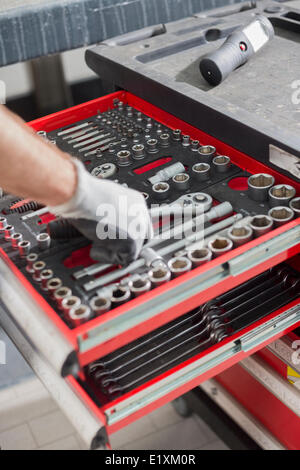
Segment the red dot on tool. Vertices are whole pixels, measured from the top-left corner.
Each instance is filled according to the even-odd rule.
[[[240,50],[244,52],[247,50],[247,45],[243,42],[241,42],[240,45]]]

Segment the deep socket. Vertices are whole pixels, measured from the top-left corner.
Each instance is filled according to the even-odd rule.
[[[0,229],[2,230],[6,228],[7,224],[7,219],[4,217],[0,217]]]
[[[253,231],[255,238],[259,237],[271,231],[274,225],[273,219],[271,217],[264,215],[257,215],[252,218],[249,224],[250,227]]]
[[[47,290],[51,297],[54,296],[55,291],[61,287],[62,287],[62,280],[59,278],[53,278],[48,281],[47,282],[46,286]]]
[[[293,186],[285,184],[278,184],[280,185],[276,185],[269,189],[269,203],[271,207],[285,206],[289,206],[289,204],[290,200],[294,198],[296,194],[296,190]]]
[[[201,146],[198,151],[199,157],[198,155],[199,162],[211,164],[214,157],[215,157],[216,153],[216,149],[214,146],[208,145],[203,145],[205,146]]]
[[[172,135],[174,141],[181,141],[181,130],[179,129],[175,129],[177,130],[173,130]]]
[[[36,238],[38,245],[39,250],[43,251],[49,249],[49,248],[51,244],[51,238],[49,234],[47,233],[39,233]]]
[[[283,206],[279,206],[271,209],[268,213],[269,217],[274,221],[275,228],[283,225],[291,221],[294,217],[294,212],[291,208]]]
[[[186,173],[180,173],[174,176],[173,175],[172,181],[174,188],[179,191],[185,191],[189,188],[190,178],[188,174]]]
[[[23,258],[27,256],[29,254],[31,246],[31,242],[26,240],[25,241],[21,241],[18,245],[19,255]]]
[[[144,158],[145,158],[145,149],[144,145],[140,144],[137,144],[132,147],[132,151],[133,153],[132,158],[136,160],[140,160]]]
[[[69,317],[69,313],[72,308],[79,308],[81,304],[81,300],[79,297],[75,296],[69,296],[71,297],[63,298],[61,306],[67,320]]]
[[[250,198],[258,202],[263,202],[268,200],[268,195],[270,188],[274,185],[275,181],[274,177],[268,174],[261,173],[253,175],[248,178],[248,193]]]
[[[209,164],[205,163],[198,163],[192,166],[192,174],[194,178],[198,181],[205,181],[209,179],[210,178],[211,168]]]
[[[131,163],[130,156],[131,158],[131,153],[127,150],[122,150],[117,153],[117,164],[120,166],[129,166]]]
[[[147,145],[147,149],[148,153],[149,153],[153,154],[158,152],[159,151],[158,144],[158,140],[156,139],[148,139],[146,143]]]
[[[4,237],[6,240],[10,240],[12,236],[15,232],[14,226],[10,225],[7,225],[5,228],[4,233]]]
[[[16,250],[18,249],[18,244],[23,241],[23,235],[20,233],[16,233],[12,235],[11,240],[12,248]]]
[[[42,271],[46,268],[46,263],[43,261],[39,261],[41,260],[37,261],[33,264],[34,275],[33,273],[33,279],[37,282],[41,282],[41,278],[40,275]]]
[[[160,135],[159,138],[160,145],[163,147],[168,147],[170,144],[170,134],[166,133],[164,133]]]
[[[31,253],[26,256],[27,265],[26,266],[26,271],[29,273],[33,274],[34,272],[33,264],[38,260],[38,255],[35,253]]]
[[[217,173],[225,173],[230,169],[231,165],[231,159],[227,156],[220,155],[213,158],[213,167]]]
[[[56,302],[59,309],[62,310],[62,302],[63,300],[72,296],[72,292],[70,288],[63,286],[59,288],[54,292],[54,299]]]
[[[45,291],[47,291],[47,282],[51,279],[53,278],[54,274],[52,270],[50,269],[44,269],[40,274],[41,284],[41,288]]]

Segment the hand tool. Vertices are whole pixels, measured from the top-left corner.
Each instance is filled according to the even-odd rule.
[[[199,162],[210,164],[212,163],[212,161],[216,154],[216,149],[214,146],[208,145],[203,145],[205,146],[201,146],[198,151],[198,158]]]
[[[60,310],[62,310],[62,302],[63,300],[72,296],[72,292],[70,288],[63,286],[59,288],[54,292],[54,299],[56,302],[59,309]]]
[[[41,286],[42,290],[47,291],[47,282],[51,279],[53,278],[54,274],[52,270],[50,269],[46,269],[42,271],[40,275],[41,281]]]
[[[62,280],[59,278],[55,277],[54,279],[54,277],[47,281],[46,287],[49,294],[52,298],[54,295],[55,291],[61,287],[62,287]]]
[[[46,266],[46,263],[43,261],[42,261],[39,260],[34,263],[33,264],[33,271],[34,271],[33,275],[33,279],[37,282],[41,282],[41,278],[40,275],[43,270],[45,270]]]
[[[214,239],[210,241],[209,240],[208,247],[212,253],[213,257],[218,257],[232,250],[233,246],[233,242],[229,239],[224,237],[219,236]]]
[[[170,193],[170,185],[166,182],[158,182],[160,183],[155,183],[152,187],[152,193],[154,197],[158,200],[164,200],[168,198]]]
[[[273,227],[274,223],[272,218],[270,216],[262,215],[257,215],[252,218],[249,223],[250,228],[253,230],[254,236],[256,238],[261,236],[271,231]]]
[[[186,173],[180,173],[172,177],[172,184],[175,190],[181,191],[185,191],[188,190],[189,186],[189,182],[190,178],[188,174]]]
[[[148,277],[151,283],[152,287],[158,287],[162,285],[168,283],[171,278],[171,273],[168,267],[162,264],[152,268],[148,273]]]
[[[243,244],[247,243],[252,240],[253,236],[253,231],[251,227],[247,225],[236,224],[230,228],[227,233],[229,238],[232,240],[234,247],[242,246]]]
[[[64,298],[61,305],[64,313],[65,319],[69,320],[69,313],[72,308],[76,309],[80,307],[81,303],[81,299],[79,297],[75,296],[69,296],[71,297]]]
[[[268,174],[261,173],[253,175],[248,178],[248,189],[249,197],[255,201],[263,202],[268,200],[268,193],[270,188],[274,185],[275,181],[274,177]]]
[[[77,327],[84,323],[92,318],[92,312],[90,308],[88,306],[84,305],[80,305],[79,307],[74,307],[69,311],[68,316],[73,327]]]
[[[192,166],[192,174],[194,178],[198,181],[205,181],[209,179],[210,178],[211,168],[209,164],[207,163],[198,163]]]
[[[164,247],[157,251],[157,254],[163,257],[169,254],[177,251],[190,244],[191,244],[200,239],[202,239],[218,231],[231,225],[239,220],[244,217],[240,214],[235,215],[209,227],[199,234],[194,234],[187,238],[184,238]],[[86,291],[90,291],[96,288],[102,287],[115,281],[116,280],[121,278],[144,266],[146,261],[142,258],[135,261],[127,267],[122,269],[118,269],[112,272],[97,279],[91,281],[87,283],[83,286]]]
[[[111,309],[111,302],[109,298],[97,296],[98,297],[94,297],[90,302],[90,306],[93,311],[97,316],[103,314],[107,312]]]
[[[38,255],[35,253],[31,253],[26,256],[27,265],[26,266],[26,271],[29,273],[34,273],[33,265],[38,259]]]
[[[10,240],[12,236],[15,232],[15,230],[14,226],[10,225],[7,225],[4,230],[4,237],[6,240]]]
[[[177,174],[180,173],[185,172],[185,168],[183,164],[179,162],[175,163],[177,164],[173,164],[155,174],[155,175],[148,179],[149,182],[153,185],[153,184],[167,181]]]
[[[192,268],[192,263],[190,259],[183,257],[175,257],[171,259],[170,259],[168,263],[168,267],[173,277],[177,277],[191,270]]]
[[[21,258],[23,258],[27,256],[29,254],[31,246],[31,242],[26,240],[22,240],[18,245],[19,254]]]
[[[145,276],[139,276],[136,280],[132,280],[128,283],[131,292],[134,297],[137,297],[151,290],[151,281]]]
[[[226,173],[229,169],[231,165],[231,159],[227,156],[217,156],[213,158],[212,165],[216,172],[221,173]]]
[[[23,235],[20,233],[16,233],[12,235],[11,240],[12,248],[16,250],[17,248],[18,250],[18,245],[23,239]]]
[[[190,261],[191,261],[194,268],[202,265],[208,262],[212,259],[212,252],[207,248],[200,248],[202,249],[197,249],[190,251],[189,249],[187,252],[187,256]]]
[[[290,201],[290,200],[294,198],[296,194],[296,190],[293,186],[285,184],[278,184],[280,185],[276,185],[269,189],[269,203],[271,207],[284,206],[288,206]]]
[[[244,64],[270,40],[274,37],[274,29],[270,21],[264,15],[257,15],[251,23],[236,30],[230,34],[219,49],[205,56],[200,62],[200,70],[202,75],[208,83],[214,86],[218,85],[234,70]]]
[[[51,244],[51,238],[48,233],[40,233],[36,238],[38,244],[38,248],[42,251],[49,249],[49,248]]]
[[[278,227],[283,225],[291,221],[294,217],[294,211],[288,207],[282,206],[283,207],[278,206],[280,207],[275,207],[271,209],[268,213],[269,217],[273,220],[275,227]]]

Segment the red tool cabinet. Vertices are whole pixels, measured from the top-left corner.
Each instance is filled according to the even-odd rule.
[[[110,435],[135,420],[192,389],[204,381],[216,376],[223,384],[233,381],[233,374],[239,375],[240,366],[231,367],[288,333],[300,324],[299,298],[241,331],[174,367],[117,399],[100,404],[86,389],[83,367],[115,350],[152,331],[272,267],[284,262],[291,263],[294,269],[300,270],[299,258],[300,244],[300,219],[295,219],[287,224],[220,257],[158,288],[72,330],[65,324],[22,274],[1,248],[0,273],[7,282],[2,285],[1,297],[7,311],[7,329],[12,332],[9,325],[13,323],[40,354],[44,361],[51,366],[59,381],[63,381],[98,424],[102,439],[96,443],[108,444]],[[235,164],[251,173],[267,172],[275,177],[277,183],[290,183],[300,192],[300,184],[231,147],[127,92],[121,91],[29,123],[36,131],[42,130],[51,131],[104,111],[113,106],[113,100],[117,98],[173,129],[179,128],[194,139],[198,139],[202,145],[206,144],[215,145],[219,154],[229,155]],[[43,336],[36,335],[38,331],[45,333],[46,328],[50,328],[47,348],[43,349]],[[25,328],[29,317],[37,329]],[[20,294],[16,304],[16,292]],[[28,304],[32,307],[30,314]]]

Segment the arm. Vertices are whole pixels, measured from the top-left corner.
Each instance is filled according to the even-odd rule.
[[[41,138],[19,118],[2,105],[0,108],[0,185],[6,192],[35,200],[46,205],[57,205],[62,204],[69,200],[74,194],[76,187],[76,170],[70,156],[57,148],[53,145],[48,144]]]

